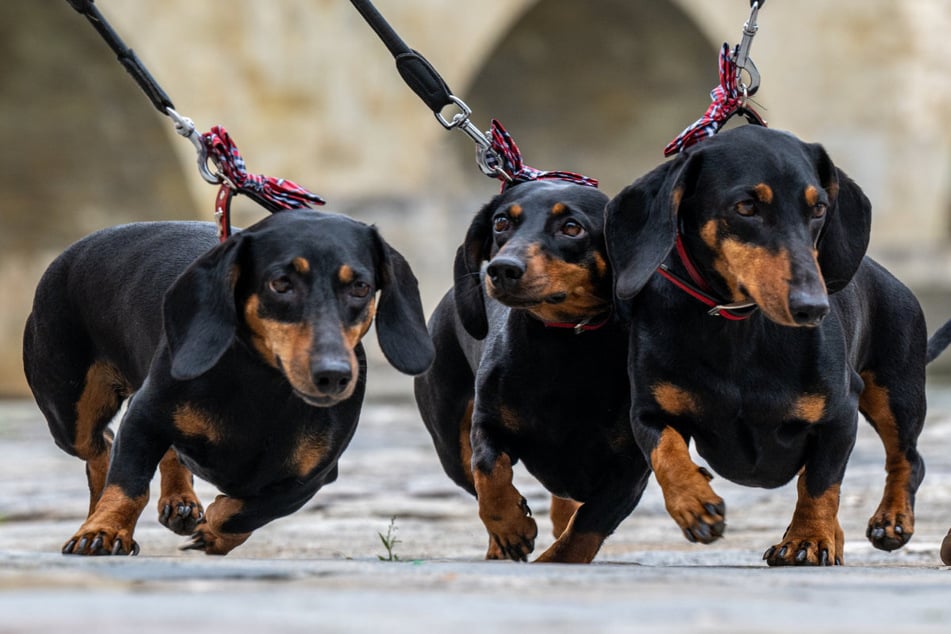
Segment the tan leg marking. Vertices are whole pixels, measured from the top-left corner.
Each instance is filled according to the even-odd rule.
[[[251,536],[252,532],[242,533],[227,533],[222,530],[222,525],[242,510],[244,504],[241,500],[223,495],[218,495],[215,500],[208,508],[205,522],[199,525],[193,536],[193,543],[184,548],[202,550],[207,554],[216,555],[224,555],[243,543]]]
[[[175,450],[171,447],[163,457],[159,464],[160,480],[161,484],[158,505],[159,522],[174,532],[185,535],[191,534],[197,524],[203,517],[203,507],[193,488],[193,478],[191,472],[181,463]]]
[[[574,518],[573,516],[567,527],[555,542],[535,560],[539,563],[589,563],[593,560],[607,536],[596,533],[581,533],[574,530]]]
[[[109,553],[116,544],[116,540],[120,540],[122,545],[120,552],[124,554],[134,548],[133,534],[138,518],[148,501],[148,493],[136,498],[128,498],[117,485],[111,485],[105,488],[92,513],[63,549],[65,553],[90,555]]]
[[[577,510],[582,504],[574,500],[551,495],[550,517],[553,525],[553,536],[557,539],[563,534],[572,518]]]
[[[89,367],[86,374],[84,388],[75,406],[76,426],[73,446],[77,456],[86,462],[87,483],[90,495],[88,516],[92,514],[94,508],[102,493],[110,462],[111,438],[105,433],[108,424],[118,411],[122,400],[129,392],[128,384],[112,365],[102,362],[96,362]]]
[[[664,429],[657,445],[650,454],[650,460],[656,479],[662,490],[668,512],[683,531],[688,540],[709,543],[722,536],[724,525],[724,502],[710,487],[709,480],[713,477],[692,462],[687,444],[682,436],[671,427]]]
[[[886,479],[882,499],[876,511],[869,521],[869,537],[876,546],[888,550],[893,550],[907,543],[914,531],[914,514],[910,493],[910,483],[912,476],[912,467],[900,447],[897,421],[890,407],[888,389],[878,385],[872,372],[862,372],[861,376],[866,385],[859,399],[859,409],[872,423],[884,445]],[[883,535],[876,535],[883,530]]]
[[[524,498],[512,483],[513,475],[511,460],[507,455],[501,453],[490,473],[484,474],[480,469],[474,469],[474,483],[477,493],[480,517],[489,533],[491,540],[487,558],[498,558],[500,550],[508,558],[515,560],[525,560],[534,548],[534,541],[537,534],[537,527]],[[491,548],[491,542],[497,543],[498,549]]]
[[[844,562],[844,535],[837,518],[840,495],[840,487],[837,483],[817,497],[810,496],[805,485],[806,475],[802,470],[797,483],[798,499],[792,520],[780,543],[771,547],[764,556],[769,565],[839,565]]]

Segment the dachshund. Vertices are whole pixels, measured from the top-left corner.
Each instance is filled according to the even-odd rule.
[[[72,245],[51,264],[39,282],[24,338],[24,364],[27,380],[58,447],[85,461],[90,500],[88,518],[62,548],[65,554],[94,555],[136,554],[140,549],[132,533],[146,504],[155,468],[160,470],[159,521],[175,533],[192,536],[185,548],[223,555],[246,541],[255,529],[298,510],[325,484],[336,480],[338,460],[355,431],[364,395],[367,367],[361,340],[375,316],[379,344],[390,363],[403,373],[421,374],[434,357],[415,278],[405,259],[370,226],[342,216],[311,211],[281,211],[217,244],[214,224],[196,222],[155,222],[130,224],[99,231]],[[215,485],[221,493],[205,511],[193,489],[193,474]],[[125,400],[129,406],[115,434],[108,426]]]
[[[415,397],[445,472],[456,484],[477,497],[480,517],[490,536],[486,559],[525,560],[533,550],[538,528],[525,499],[513,484],[513,466],[520,460],[552,495],[550,513],[555,541],[536,561],[590,563],[606,538],[637,505],[649,476],[648,464],[638,451],[629,425],[629,388],[626,375],[627,333],[613,311],[613,283],[605,252],[602,222],[607,196],[590,186],[553,180],[523,182],[504,190],[476,214],[454,260],[454,286],[443,298],[428,322],[437,354],[430,370],[415,379]]]
[[[742,485],[773,488],[797,478],[798,501],[784,536],[763,554],[769,566],[842,564],[844,536],[837,518],[841,483],[856,436],[859,411],[869,421],[884,443],[886,477],[882,501],[868,522],[867,537],[876,548],[891,551],[906,544],[914,532],[914,497],[924,475],[924,463],[916,447],[925,417],[925,366],[948,342],[928,340],[923,312],[911,291],[867,255],[872,206],[858,185],[834,165],[821,145],[805,143],[788,133],[748,124],[705,140],[637,180],[609,202],[606,211],[606,237],[619,306],[630,323],[631,422],[636,441],[654,471],[668,511],[689,541],[711,543],[725,532],[725,504],[710,486],[711,473],[694,463],[688,451],[690,440],[715,473]]]

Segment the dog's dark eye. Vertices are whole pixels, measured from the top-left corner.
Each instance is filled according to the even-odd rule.
[[[824,203],[818,203],[813,207],[812,218],[822,218],[825,216],[828,206]]]
[[[494,218],[493,223],[493,228],[495,232],[500,233],[506,231],[511,227],[511,223],[510,219],[506,216],[501,215]]]
[[[293,290],[293,285],[290,279],[284,275],[271,280],[269,283],[269,288],[274,292],[278,294],[284,294]]]
[[[734,210],[739,216],[750,217],[756,215],[757,211],[755,204],[751,201],[740,201],[734,206]]]
[[[561,229],[561,233],[570,237],[578,237],[585,231],[581,224],[575,221],[569,220],[562,225]]]
[[[360,281],[356,281],[351,285],[350,290],[350,294],[355,297],[360,298],[364,298],[368,296],[371,289],[370,285],[364,282]]]

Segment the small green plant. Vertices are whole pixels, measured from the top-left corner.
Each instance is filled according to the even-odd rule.
[[[378,555],[378,559],[382,561],[399,561],[399,557],[394,553],[395,545],[401,542],[396,536],[396,519],[394,515],[391,519],[385,535],[382,533],[378,533],[379,536],[387,552],[386,556]]]

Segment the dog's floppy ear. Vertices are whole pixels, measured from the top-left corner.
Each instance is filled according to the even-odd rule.
[[[240,231],[225,242],[213,248],[193,262],[179,277],[166,292],[163,303],[164,329],[171,356],[171,376],[177,380],[189,380],[201,375],[215,365],[230,346],[234,338],[237,324],[237,313],[235,305],[235,288],[239,274],[239,254],[250,244],[249,235]]]
[[[849,283],[865,256],[869,244],[871,224],[871,203],[859,186],[841,170],[834,166],[824,149],[819,144],[811,144],[811,149],[822,186],[826,191],[831,204],[818,244],[818,262],[829,294],[840,290]]]
[[[497,195],[477,213],[469,227],[463,244],[458,248],[454,262],[454,300],[458,316],[466,331],[475,338],[480,340],[486,337],[488,330],[488,324],[485,306],[485,297],[480,272],[482,262],[490,257],[492,235],[491,230],[492,216],[497,208],[500,199]]]
[[[622,299],[629,299],[639,292],[673,248],[676,239],[678,207],[695,177],[702,159],[698,152],[687,156],[681,155],[667,163],[662,164],[624,189],[606,205],[605,236],[608,255],[615,272],[615,294]]]
[[[371,228],[378,248],[378,266],[377,275],[380,295],[376,313],[376,328],[378,340],[385,357],[393,367],[406,374],[415,375],[421,374],[429,368],[435,356],[434,347],[426,325],[416,277],[404,257],[387,243],[375,230]]]

